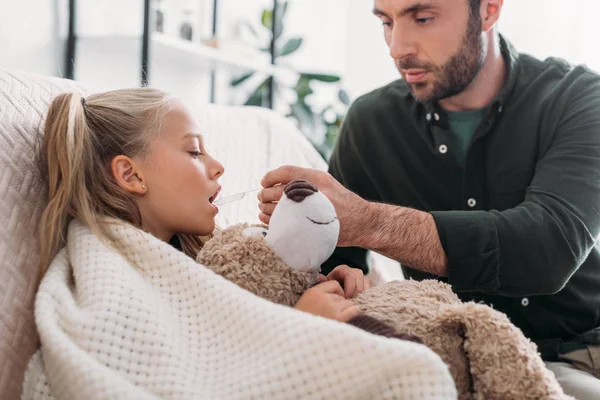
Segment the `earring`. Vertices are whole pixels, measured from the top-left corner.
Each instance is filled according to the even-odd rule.
[[[146,190],[146,187],[143,183],[142,185],[142,189],[145,190]]]

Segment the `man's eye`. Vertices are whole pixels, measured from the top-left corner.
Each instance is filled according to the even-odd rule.
[[[392,23],[390,22],[383,21],[382,24],[383,26],[387,27],[391,27]]]
[[[426,25],[430,23],[434,20],[434,17],[425,17],[423,18],[417,18],[416,20],[417,24],[422,25]]]

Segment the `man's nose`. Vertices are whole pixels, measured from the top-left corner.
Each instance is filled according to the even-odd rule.
[[[309,182],[305,180],[295,180],[287,184],[283,191],[287,197],[293,201],[299,203],[309,196],[319,191],[316,186]]]
[[[400,24],[395,24],[391,33],[389,44],[390,52],[391,57],[395,60],[400,60],[405,58],[417,55],[417,47],[412,34],[405,29],[404,30]]]

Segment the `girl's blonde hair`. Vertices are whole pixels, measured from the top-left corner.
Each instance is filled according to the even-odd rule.
[[[76,93],[61,94],[54,99],[49,108],[40,150],[42,176],[46,177],[49,200],[41,218],[39,231],[41,247],[41,269],[42,275],[60,249],[65,245],[68,226],[72,219],[77,218],[103,239],[114,240],[102,220],[108,217],[119,219],[139,228],[143,225],[142,216],[133,195],[119,186],[112,175],[110,164],[114,156],[123,155],[130,157],[148,155],[153,138],[162,132],[167,114],[176,104],[175,98],[159,90],[147,88],[135,88],[95,94],[85,98]],[[202,247],[203,240],[195,235],[177,234],[183,252],[194,258]]]

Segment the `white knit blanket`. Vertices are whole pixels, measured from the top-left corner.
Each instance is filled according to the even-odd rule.
[[[452,399],[457,397],[454,384],[446,366],[437,355],[423,345],[375,336],[350,326],[310,315],[268,302],[241,289],[159,240],[130,226],[114,226],[114,231],[128,248],[126,258],[108,248],[83,224],[74,220],[69,229],[67,248],[62,250],[50,267],[40,286],[35,302],[35,317],[41,340],[41,348],[30,361],[25,380],[23,398],[29,399],[330,399]]]

